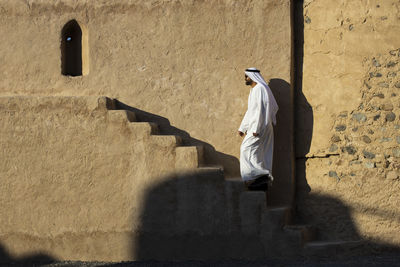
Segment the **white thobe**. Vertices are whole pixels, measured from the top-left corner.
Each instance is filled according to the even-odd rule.
[[[272,119],[268,117],[269,106],[267,92],[265,88],[260,84],[258,84],[251,89],[248,100],[248,108],[240,126],[239,131],[247,133],[240,147],[240,166],[241,176],[244,181],[247,181],[255,179],[260,176],[268,174],[272,175],[273,149],[274,134],[273,131]],[[258,136],[253,136],[253,133],[258,133]]]

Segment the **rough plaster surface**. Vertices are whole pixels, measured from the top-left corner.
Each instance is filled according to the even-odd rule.
[[[223,154],[208,153],[210,161],[224,163],[228,174],[236,175],[238,150],[240,141],[234,134],[246,107],[247,91],[243,85],[242,70],[250,65],[262,68],[265,78],[272,79],[271,86],[281,107],[277,139],[280,145],[291,139],[290,78],[290,32],[289,1],[145,1],[112,1],[9,1],[0,2],[0,33],[6,37],[0,45],[1,72],[0,95],[93,95],[106,94],[132,106],[169,119],[170,123],[194,138],[210,144]],[[398,79],[400,35],[392,33],[399,32],[399,1],[308,1],[304,2],[304,44],[302,100],[296,113],[297,129],[298,214],[304,221],[316,224],[323,239],[366,239],[389,245],[398,245],[399,134]],[[172,239],[168,234],[158,238],[134,233],[141,213],[135,210],[145,206],[145,188],[162,182],[173,166],[179,169],[179,161],[195,163],[196,149],[181,151],[172,149],[176,141],[167,138],[144,144],[143,138],[150,130],[149,125],[137,126],[138,136],[133,137],[125,118],[98,109],[98,102],[81,98],[66,98],[62,100],[20,100],[3,98],[2,108],[2,165],[6,187],[2,188],[3,214],[12,214],[1,218],[2,241],[10,252],[19,255],[47,250],[54,257],[73,259],[101,259],[93,255],[103,255],[105,259],[147,258],[151,251],[141,251],[134,246],[139,243],[148,248],[154,243]],[[61,75],[60,48],[60,31],[70,19],[77,19],[88,36],[89,74],[82,77],[65,77]],[[173,246],[171,253],[181,250],[187,239],[180,237]],[[291,169],[279,168],[279,177],[290,176]],[[284,155],[290,154],[291,146],[278,146]],[[290,162],[290,157],[278,155],[279,162]],[[221,196],[211,194],[204,201],[216,200]],[[224,229],[225,224],[217,222],[217,229]],[[202,242],[214,234],[194,240]],[[252,227],[243,227],[243,233],[248,233]],[[107,221],[103,218],[115,217],[119,220]],[[158,214],[160,210],[154,207],[152,214]],[[148,224],[158,227],[158,220]]]
[[[304,27],[304,51],[303,80],[299,106],[301,111],[297,115],[297,168],[298,186],[297,209],[301,219],[317,226],[321,239],[346,240],[363,239],[390,246],[399,246],[400,240],[398,233],[400,229],[399,213],[400,187],[399,150],[400,138],[399,75],[400,19],[399,15],[400,1],[317,1],[304,1],[303,11]]]
[[[178,243],[171,244],[171,251],[158,257],[164,258],[184,249],[189,236],[204,245],[203,255],[211,255],[207,248],[212,247],[216,229],[229,230],[225,223],[219,200],[224,196],[220,190],[222,173],[191,173],[183,178],[206,178],[217,178],[209,185],[205,185],[202,196],[188,194],[197,188],[174,182],[173,172],[196,168],[202,164],[222,164],[225,169],[225,176],[238,176],[240,141],[237,130],[246,108],[249,88],[244,85],[243,69],[253,66],[260,68],[264,76],[268,80],[280,107],[277,126],[274,175],[276,179],[270,199],[272,204],[290,204],[293,197],[293,140],[292,95],[290,81],[291,49],[290,1],[233,1],[229,0],[183,1],[178,0],[138,1],[6,0],[0,2],[0,34],[5,37],[0,46],[0,80],[1,112],[2,178],[7,186],[2,187],[2,214],[10,214],[1,218],[1,241],[11,254],[21,255],[43,251],[57,258],[89,260],[115,260],[152,257],[148,249],[155,242],[161,244],[176,238]],[[72,19],[78,20],[83,32],[84,75],[79,77],[61,76],[61,30]],[[167,133],[182,136],[184,145],[203,145],[204,149],[196,147],[174,149],[182,139],[176,136],[150,137],[154,125],[143,123],[128,124],[124,111],[107,111],[96,102],[98,94],[116,98],[130,108],[156,120]],[[255,241],[243,255],[265,256],[272,235],[267,228],[262,239],[251,237]],[[165,215],[164,209],[150,203],[173,203],[167,208],[182,213],[172,223],[184,222],[181,230],[162,218],[154,219],[155,215]],[[167,222],[159,241],[137,229],[157,229],[161,222]],[[247,238],[245,234],[237,239],[235,244],[220,255],[242,255],[233,251]],[[165,185],[167,198],[157,199],[157,185]],[[184,235],[186,227],[200,227],[194,235]],[[191,255],[199,246],[193,241],[185,255]],[[216,213],[216,226],[198,226],[205,220],[212,223]],[[229,234],[222,239],[221,247],[228,242]],[[233,204],[228,201],[238,213],[238,200]],[[256,224],[265,215],[256,214]],[[174,230],[185,236],[177,237]],[[153,215],[147,217],[146,209]],[[133,121],[136,116],[129,113]]]
[[[360,92],[363,87],[365,76],[365,61],[380,54],[385,55],[391,51],[399,48],[400,38],[396,33],[400,30],[398,13],[399,13],[399,1],[372,1],[368,2],[355,0],[349,1],[336,0],[328,2],[318,1],[304,1],[304,39],[303,80],[302,91],[308,103],[312,106],[314,119],[311,146],[297,151],[298,155],[324,155],[330,143],[330,136],[326,134],[332,131],[332,121],[342,111],[349,111],[356,110],[361,101],[362,94]],[[325,9],[330,9],[328,13],[320,12]]]
[[[140,209],[149,182],[157,183],[166,177],[174,163],[174,142],[167,143],[168,136],[161,142],[141,133],[140,129],[129,127],[127,116],[119,111],[106,112],[104,101],[99,103],[96,98],[78,98],[74,97],[56,98],[7,97],[0,98],[1,120],[1,165],[2,189],[1,198],[1,227],[2,239],[12,252],[22,254],[35,248],[34,252],[56,247],[52,252],[55,256],[64,254],[64,258],[89,259],[91,250],[101,252],[95,246],[102,247],[101,242],[113,242],[112,251],[106,252],[124,258],[129,254],[125,232],[132,232],[137,226],[132,216]],[[111,233],[116,233],[111,241],[106,237]],[[77,240],[83,241],[74,249]]]
[[[1,71],[0,95],[105,95],[116,98],[129,105],[166,118],[175,127],[190,134],[192,138],[209,144],[221,153],[213,153],[211,148],[206,149],[206,158],[214,164],[223,164],[228,176],[238,176],[239,148],[241,141],[236,132],[247,105],[248,88],[244,84],[244,69],[253,66],[260,68],[266,79],[275,79],[275,92],[281,105],[281,124],[276,128],[283,143],[291,143],[292,129],[290,78],[291,43],[290,28],[290,0],[268,1],[233,1],[229,0],[209,1],[186,1],[174,0],[152,1],[130,1],[126,0],[110,1],[37,1],[5,0],[0,2],[0,34],[5,37],[0,48]],[[66,77],[61,75],[60,46],[61,29],[70,19],[76,19],[88,37],[89,74],[81,77]],[[283,145],[282,156],[277,156],[279,160],[292,162],[291,158],[284,156],[293,153],[291,145]],[[276,168],[277,177],[291,177],[292,173],[284,168]]]
[[[0,97],[0,147],[0,175],[2,185],[0,189],[0,248],[2,252],[0,260],[28,258],[32,255],[45,255],[46,259],[96,261],[211,259],[292,257],[300,255],[303,238],[303,229],[283,230],[283,226],[290,223],[290,208],[286,207],[267,209],[267,200],[265,192],[245,192],[241,180],[225,180],[223,169],[208,167],[198,168],[202,154],[199,148],[180,146],[180,137],[167,135],[157,135],[157,128],[146,122],[136,122],[136,114],[125,110],[109,110],[117,105],[109,99],[93,97],[58,97],[16,96],[12,97]]]

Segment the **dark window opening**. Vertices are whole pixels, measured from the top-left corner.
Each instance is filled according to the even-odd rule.
[[[61,46],[62,74],[70,76],[78,76],[82,75],[82,31],[79,25],[76,20],[71,20],[63,27],[62,31],[61,42]]]

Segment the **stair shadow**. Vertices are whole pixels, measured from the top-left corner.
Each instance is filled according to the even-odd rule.
[[[295,194],[294,163],[292,142],[293,130],[293,111],[291,95],[291,87],[289,83],[281,79],[274,78],[269,81],[269,85],[275,97],[279,107],[277,118],[277,124],[274,128],[274,149],[273,172],[275,179],[274,185],[268,198],[270,206],[283,206],[292,205]],[[185,131],[172,126],[167,118],[135,108],[115,99],[116,109],[128,110],[134,112],[138,121],[156,123],[159,127],[161,134],[168,135],[176,135],[181,137],[185,146],[196,145],[204,147],[204,165],[220,165],[224,166],[225,174],[227,178],[234,177],[240,177],[240,167],[239,160],[235,157],[218,151],[210,144],[192,137]]]
[[[218,151],[210,144],[192,137],[191,137],[189,133],[185,131],[172,126],[167,118],[154,114],[144,111],[128,105],[116,99],[115,98],[116,109],[121,109],[131,111],[135,113],[138,121],[145,122],[151,122],[155,123],[159,126],[160,134],[167,135],[176,135],[181,137],[183,142],[183,146],[203,146],[204,150],[204,165],[217,165],[224,166],[225,175],[228,177],[236,177],[240,176],[239,165],[239,160],[235,157]]]
[[[39,266],[43,264],[49,264],[57,261],[57,260],[43,253],[33,254],[22,257],[12,257],[7,251],[4,246],[0,244],[0,266],[16,266],[14,267],[23,266]]]

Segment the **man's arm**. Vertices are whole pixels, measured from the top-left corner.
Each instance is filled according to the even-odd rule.
[[[254,137],[260,134],[263,123],[264,117],[263,110],[262,91],[260,90],[264,89],[259,85],[253,88],[250,98],[250,101],[248,109],[250,119],[248,132],[252,133]]]
[[[246,111],[245,115],[242,121],[238,130],[238,132],[239,136],[243,137],[247,131],[248,125],[248,111]]]

